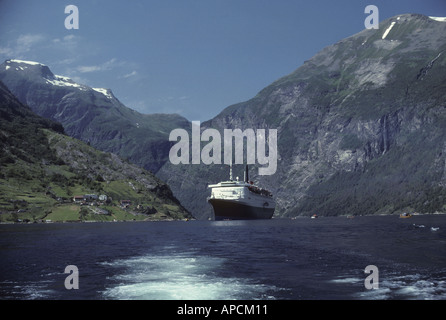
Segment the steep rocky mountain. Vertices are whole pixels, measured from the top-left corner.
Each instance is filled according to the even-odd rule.
[[[156,172],[166,161],[171,144],[168,140],[168,134],[174,128],[188,126],[188,121],[184,118],[177,115],[158,114],[144,115],[125,106],[117,99],[109,89],[97,88],[92,88],[75,82],[69,78],[52,74],[48,66],[35,62],[16,60],[7,60],[0,67],[0,78],[17,98],[40,116],[60,122],[70,136],[80,139],[101,150],[115,153],[146,169]]]
[[[273,175],[258,176],[257,165],[251,166],[251,178],[274,193],[277,201],[276,216],[321,215],[396,213],[403,211],[433,212],[446,210],[446,63],[446,19],[413,14],[402,14],[381,22],[378,29],[364,30],[323,49],[296,70],[271,84],[250,100],[226,108],[217,116],[201,125],[201,129],[214,128],[223,133],[223,129],[278,129],[278,149],[277,172]],[[169,162],[168,153],[172,143],[168,141],[168,135],[172,128],[190,128],[190,123],[174,115],[172,121],[162,116],[156,124],[164,126],[161,130],[152,123],[143,134],[135,124],[145,117],[123,106],[107,91],[83,87],[63,77],[55,76],[44,66],[36,65],[39,81],[29,74],[32,68],[10,59],[0,66],[0,78],[21,101],[25,101],[40,114],[62,122],[67,133],[80,138],[103,150],[116,152],[156,172],[157,176],[168,183],[181,203],[198,218],[211,217],[211,209],[205,200],[209,193],[207,185],[227,178],[229,170],[225,165],[184,164],[174,165]],[[243,177],[242,166],[235,166],[233,174]]]
[[[151,173],[134,165],[130,164],[113,154],[99,151],[76,139],[65,135],[61,124],[37,115],[16,99],[4,84],[0,82],[0,217],[0,221],[36,221],[45,219],[54,220],[105,220],[179,219],[191,216],[173,195],[169,187]],[[86,194],[104,195],[108,198],[105,204],[83,207],[72,204],[73,196]],[[123,209],[120,205],[121,199],[130,200],[133,206]]]
[[[222,132],[222,128],[274,128],[278,130],[278,170],[273,176],[255,176],[257,170],[252,170],[254,179],[271,189],[276,196],[278,205],[276,216],[310,215],[315,213],[323,215],[394,213],[406,210],[424,212],[445,211],[446,200],[446,20],[414,14],[402,14],[381,22],[378,29],[365,30],[325,48],[292,73],[278,80],[261,91],[251,100],[228,107],[217,116],[202,125],[202,129],[215,128]],[[192,165],[174,166],[168,163],[158,172],[158,176],[167,181],[180,200],[194,212],[209,214],[210,208],[206,204],[206,183],[215,182],[227,174],[227,169]],[[221,176],[211,174],[210,169]]]

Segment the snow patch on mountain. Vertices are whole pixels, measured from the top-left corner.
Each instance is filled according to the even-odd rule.
[[[86,87],[75,82],[71,79],[67,77],[63,76],[55,75],[53,79],[47,79],[46,77],[46,83],[58,86],[73,87],[86,91],[87,89]]]
[[[17,66],[15,68],[16,71],[23,71],[29,67],[26,65],[41,65],[38,63],[30,61],[17,60],[11,59],[13,60],[7,60],[6,63],[5,70],[7,70],[11,68],[12,67],[8,64],[14,63],[17,64],[21,64]]]
[[[388,29],[385,31],[382,37],[383,41],[385,39],[395,24],[397,22],[393,21],[395,22],[392,22]]]
[[[430,19],[441,22],[446,22],[446,17],[439,17],[429,16]]]
[[[77,83],[70,78],[65,76],[58,75],[54,75],[49,71],[41,74],[42,79],[44,80],[46,84],[63,87],[67,87],[76,88],[83,91],[93,90],[103,95],[110,100],[115,99],[111,91],[112,90],[101,88],[91,88],[88,86]],[[15,69],[15,71],[25,71],[29,67],[34,66],[38,66],[48,68],[43,64],[38,62],[21,60],[15,59],[5,60],[5,70]]]
[[[35,65],[39,65],[44,66],[46,65],[36,62],[32,61],[28,61],[15,59],[10,59],[12,60],[7,60],[6,63],[12,63],[10,62],[24,64]]]
[[[91,88],[94,90],[102,94],[108,98],[109,99],[113,99],[113,97],[110,90],[102,88]]]

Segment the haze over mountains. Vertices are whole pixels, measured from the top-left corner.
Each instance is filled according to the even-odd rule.
[[[202,124],[202,130],[209,128],[271,129],[278,129],[278,170],[273,176],[256,176],[257,170],[251,170],[251,177],[274,193],[277,201],[276,216],[310,215],[314,213],[325,215],[393,213],[404,211],[432,212],[445,210],[446,194],[446,20],[416,14],[402,14],[381,22],[378,30],[372,29],[363,31],[323,49],[295,71],[266,87],[250,100],[226,108],[214,118]],[[170,130],[177,128],[190,129],[190,122],[177,115],[143,115],[126,107],[108,90],[91,88],[76,83],[65,77],[54,75],[46,65],[7,59],[0,67],[0,78],[21,102],[28,105],[37,114],[61,122],[68,134],[85,141],[99,149],[116,153],[153,172],[168,184],[181,203],[199,219],[211,216],[211,207],[205,202],[208,195],[207,185],[229,177],[227,167],[223,165],[171,165],[168,154],[172,142],[168,141]],[[235,169],[235,175],[242,175],[241,167]]]

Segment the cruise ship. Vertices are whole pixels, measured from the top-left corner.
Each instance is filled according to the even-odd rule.
[[[208,185],[208,188],[211,188],[211,195],[207,199],[212,206],[214,211],[215,220],[237,220],[260,219],[271,219],[274,213],[275,207],[275,202],[271,193],[267,190],[255,186],[252,181],[249,181],[248,166],[246,166],[245,177],[244,181],[239,181],[237,177],[235,182],[232,177],[232,167],[230,164],[230,180]]]

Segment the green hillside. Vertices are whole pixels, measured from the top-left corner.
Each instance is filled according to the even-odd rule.
[[[168,186],[147,171],[126,162],[115,155],[98,151],[87,144],[65,135],[60,124],[37,116],[28,108],[16,100],[4,85],[0,83],[0,144],[1,148],[0,165],[0,222],[84,221],[158,220],[163,219],[183,219],[190,216],[173,196]],[[82,196],[82,201],[74,202],[75,196]],[[122,205],[122,200],[128,200]]]

